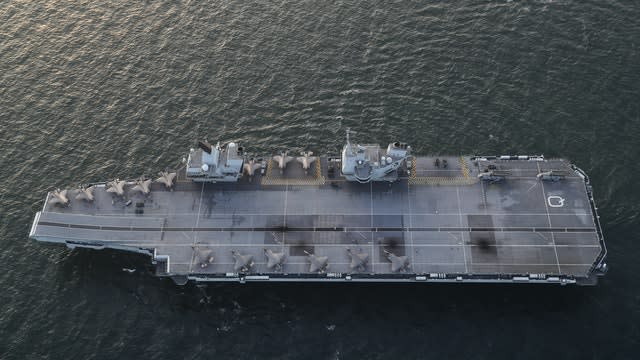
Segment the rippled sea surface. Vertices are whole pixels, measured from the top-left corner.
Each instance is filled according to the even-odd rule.
[[[636,1],[166,1],[37,1],[0,0],[0,315],[0,359],[113,359],[279,358],[284,359],[513,358],[632,359],[640,349],[640,167],[640,4]],[[610,273],[595,287],[456,285],[224,285],[179,287],[150,275],[147,257],[109,251],[72,251],[27,240],[28,229],[48,190],[78,183],[149,174],[176,164],[198,138],[235,140],[257,154],[303,146],[319,153],[338,151],[347,127],[356,130],[358,140],[385,143],[399,138],[411,143],[416,153],[541,154],[568,157],[591,176],[609,251]],[[138,269],[133,275],[122,271],[123,267]]]

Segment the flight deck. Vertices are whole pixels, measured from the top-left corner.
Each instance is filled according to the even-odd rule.
[[[175,185],[169,189],[158,183],[151,183],[148,194],[129,189],[121,196],[114,196],[103,183],[94,185],[93,200],[73,199],[64,207],[48,200],[35,218],[30,237],[43,241],[65,243],[68,247],[112,248],[146,253],[152,256],[159,276],[168,276],[180,283],[187,281],[254,280],[306,281],[315,280],[525,282],[590,283],[596,270],[602,267],[605,251],[590,190],[583,174],[564,160],[527,160],[474,157],[412,157],[395,182],[347,182],[337,169],[341,162],[336,158],[321,156],[309,170],[292,164],[280,173],[270,158],[262,171],[233,183],[193,182],[185,177],[184,169],[177,174]],[[562,173],[562,179],[544,181],[537,175],[551,170]],[[503,177],[485,181],[481,175],[490,171],[500,171]],[[266,253],[282,255],[275,268]],[[316,268],[310,255],[323,260]]]
[[[606,251],[588,178],[582,171],[563,159],[546,159],[540,156],[414,156],[406,154],[379,159],[372,166],[389,166],[392,171],[381,172],[379,181],[361,177],[375,172],[356,161],[355,181],[350,181],[344,170],[345,156],[317,156],[311,161],[288,161],[288,154],[243,161],[245,171],[233,182],[195,181],[188,164],[175,172],[175,179],[155,181],[123,181],[91,185],[90,201],[77,190],[49,192],[42,210],[37,213],[30,234],[36,240],[66,244],[70,247],[109,248],[145,253],[151,256],[158,276],[170,277],[179,284],[189,281],[320,281],[479,282],[593,284],[597,275],[606,272]]]

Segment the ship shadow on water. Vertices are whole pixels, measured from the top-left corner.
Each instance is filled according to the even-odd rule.
[[[358,358],[359,352],[366,349],[368,353],[388,353],[410,348],[415,352],[427,351],[447,353],[460,341],[470,342],[469,349],[482,346],[500,336],[513,337],[514,323],[536,323],[558,337],[588,312],[598,287],[542,285],[393,283],[221,283],[176,285],[171,279],[154,277],[149,257],[112,250],[77,249],[69,252],[56,264],[56,283],[63,285],[62,298],[73,299],[79,297],[86,303],[99,307],[101,312],[120,316],[131,313],[141,314],[137,328],[191,346],[211,342],[206,352],[225,356],[249,347],[254,354],[269,358],[287,354],[287,358],[299,358],[312,353],[318,358],[334,358],[337,352],[341,358]],[[167,350],[177,357],[184,348],[177,346]],[[485,328],[494,328],[491,338],[486,336]],[[553,329],[545,323],[556,324]],[[459,350],[469,354],[471,350]]]
[[[245,308],[250,315],[261,309],[294,309],[301,319],[315,319],[328,322],[340,313],[352,320],[364,320],[368,313],[372,316],[388,309],[396,316],[404,316],[408,320],[434,313],[469,314],[477,313],[496,314],[532,312],[572,313],[578,311],[583,303],[588,302],[589,294],[598,288],[590,287],[547,285],[500,284],[366,283],[210,283],[206,284],[190,282],[183,286],[177,285],[169,278],[158,278],[153,275],[153,266],[147,256],[110,250],[100,250],[74,249],[67,257],[57,264],[57,278],[63,282],[71,281],[78,290],[101,287],[101,292],[132,293],[139,303],[156,307],[167,307],[175,311],[206,313],[230,306]],[[277,316],[277,312],[268,316]]]
[[[154,268],[148,256],[107,249],[103,250],[74,249],[55,265],[57,269],[56,277],[61,281],[72,281],[81,286],[95,283],[102,287],[110,285],[118,289],[127,291],[143,286],[148,290],[161,292],[167,295],[169,299],[155,299],[191,311],[202,311],[218,305],[217,301],[238,301],[249,307],[280,307],[283,303],[299,308],[312,307],[316,310],[338,306],[356,306],[364,309],[404,308],[408,311],[424,312],[438,311],[503,311],[507,308],[517,311],[531,309],[569,312],[578,308],[590,292],[597,291],[598,287],[562,286],[555,284],[482,284],[437,283],[295,283],[263,282],[242,284],[238,283],[198,283],[190,282],[185,285],[176,285],[170,278],[159,278],[154,275]]]

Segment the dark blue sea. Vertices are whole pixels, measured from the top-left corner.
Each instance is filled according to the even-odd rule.
[[[640,1],[425,1],[206,1],[154,0],[124,1],[0,0],[0,359],[592,359],[637,359],[640,353],[640,23]],[[318,153],[335,152],[341,147],[346,127],[355,130],[359,139],[382,143],[404,139],[418,154],[541,154],[569,159],[590,174],[608,248],[609,273],[594,287],[475,285],[247,285],[175,286],[171,280],[154,277],[147,257],[111,251],[70,250],[31,241],[26,234],[48,190],[89,182],[151,174],[177,163],[199,138],[237,141],[255,153],[274,152],[283,148],[310,148]]]

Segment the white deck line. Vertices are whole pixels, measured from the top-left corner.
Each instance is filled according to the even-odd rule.
[[[41,213],[42,212],[37,212],[35,216],[29,232],[29,237],[32,238],[34,237]]]
[[[512,266],[553,266],[557,264],[555,263],[477,263],[473,265],[476,266],[499,266],[503,265]],[[566,266],[590,266],[593,264],[591,263],[584,264],[578,263],[562,263],[559,265]]]
[[[206,231],[200,231],[204,233],[227,234],[236,233],[265,234],[271,232],[269,231],[239,230],[227,231],[214,230]],[[121,233],[123,232],[128,233],[132,231],[128,228],[121,230],[99,229],[90,229],[88,230],[104,234],[108,234],[116,232]],[[185,227],[186,231],[178,231],[164,232],[166,237],[167,234],[182,234],[188,241],[192,238],[186,233],[195,231]],[[166,228],[162,227],[141,231],[136,232],[142,234],[157,233],[162,233]],[[535,234],[542,235],[541,232],[526,231],[522,232],[518,231],[506,231],[506,230],[501,233],[512,234],[510,233],[523,234]],[[431,241],[449,240],[446,236],[441,238],[420,239],[418,240]],[[443,230],[438,231],[427,231],[432,234],[445,232],[451,235],[451,232]],[[362,231],[354,230],[348,230],[347,233],[356,233],[362,236]],[[550,246],[555,246],[559,247],[566,246],[577,246],[583,244],[569,245],[547,245]],[[555,231],[551,233],[560,233],[565,234],[568,232],[562,231]],[[109,240],[104,237],[105,241],[120,241],[117,239]],[[49,227],[49,225],[37,224],[40,226]],[[67,226],[63,226],[59,228],[67,228]],[[595,246],[599,247],[599,245],[589,245],[591,246]],[[448,246],[452,245],[449,241]],[[417,231],[411,231],[412,234]],[[139,241],[145,241],[143,238]],[[169,240],[173,237],[169,236]],[[588,232],[592,234],[595,232]],[[471,246],[469,243],[467,246]]]
[[[285,187],[284,204],[283,225],[286,229],[287,214],[288,194],[288,189],[289,187],[288,182]],[[282,232],[282,239],[281,244],[282,242],[281,250],[283,253],[285,249],[286,239],[286,232]]]
[[[48,191],[44,202],[43,207],[41,211],[43,214],[46,210],[46,209],[49,199],[50,195],[50,191],[49,193]]]
[[[550,229],[552,226],[551,219],[551,215],[550,215],[547,203],[547,197],[546,192],[544,188],[544,181],[540,179],[539,183],[541,184],[541,188],[543,197],[543,201],[545,206],[545,210],[547,214]],[[557,264],[558,274],[562,274],[560,266],[559,259],[555,242],[555,237],[552,231],[551,233],[551,237],[554,249]],[[536,163],[538,169],[538,173],[542,172],[541,171],[539,163]]]
[[[481,215],[504,216],[547,216],[545,212],[535,213],[523,213],[509,212],[499,213],[501,212],[491,213],[486,212],[478,213],[464,212],[463,215]],[[64,215],[68,215],[90,217],[102,216],[112,218],[132,219],[128,216],[121,216],[121,213],[114,215],[107,213],[96,213],[96,215],[90,215],[77,213],[73,213],[46,211],[46,213],[52,213]],[[214,215],[219,217],[248,216],[258,216],[281,215],[283,214],[280,212],[258,213],[240,212],[236,209],[232,210],[236,212],[232,215],[219,214]],[[148,212],[153,216],[163,216],[155,218],[160,219],[164,217],[177,216],[192,216],[196,214],[195,212],[185,213],[160,213]],[[361,215],[359,216],[371,215],[368,213],[339,213],[335,212],[327,213],[319,213],[314,211],[306,214],[303,213],[299,215]],[[453,213],[436,212],[432,213],[412,213],[411,215],[418,216],[427,216],[431,215],[440,216],[457,216],[459,213]],[[591,216],[590,213],[555,213],[550,216]],[[409,215],[395,212],[391,213],[385,213],[377,212],[376,215]],[[147,219],[152,217],[144,215],[140,218]]]
[[[199,203],[197,216],[196,219],[195,228],[197,228],[199,224],[200,214],[201,213],[202,201],[204,191],[204,187],[205,183],[203,182],[202,184],[201,191],[199,199]],[[195,247],[197,243],[197,239],[198,233],[197,231],[191,231],[194,233],[193,238],[193,242],[192,246]],[[195,251],[193,251],[192,254],[191,259],[191,263],[189,267],[189,271],[193,270],[192,269],[193,263],[195,259]]]
[[[125,239],[121,240],[88,239],[85,237],[79,238],[67,237],[47,236],[53,238],[65,239],[73,241],[74,239],[81,240],[101,241],[106,243],[111,242],[122,242],[123,246],[137,247],[142,245],[146,246],[169,247],[179,247],[194,246],[190,243],[181,242],[177,243],[168,243],[150,242],[155,240],[148,240],[149,242]],[[555,246],[552,244],[524,244],[496,245],[492,244],[484,245],[468,244],[467,247],[489,247],[520,248],[549,248]],[[197,245],[205,245],[209,247],[264,247],[268,248],[277,245],[267,245],[255,243],[201,243]],[[600,245],[556,245],[556,247],[565,248],[600,248]],[[454,245],[442,243],[443,244],[415,244],[416,247],[441,247],[450,248]],[[313,246],[343,248],[346,246],[341,244],[320,243]]]
[[[374,212],[373,195],[373,185],[370,181],[370,225],[373,229],[373,216]],[[370,231],[371,245],[371,259],[372,267],[376,266],[375,265],[375,239],[373,233],[373,231]]]
[[[490,215],[492,214],[488,214],[487,207],[487,200],[486,187],[485,182],[481,180],[479,183],[479,184],[481,191],[481,199],[483,208],[483,212],[478,215]]]
[[[413,211],[411,201],[411,185],[407,183],[407,194],[408,198],[409,214],[409,227],[412,228],[412,218],[413,214],[412,213]],[[411,253],[410,258],[411,263],[409,264],[413,264],[415,259],[414,260],[414,255],[415,251],[414,246],[413,231],[409,231],[410,240],[411,246]]]
[[[468,268],[467,262],[466,249],[464,239],[464,232],[460,230],[461,241],[461,245],[463,252],[463,256],[465,267],[465,273],[469,273]],[[463,224],[462,222],[461,201],[460,199],[459,188],[456,188],[457,201],[459,217],[459,225],[461,228]]]
[[[511,266],[553,266],[557,264],[553,263],[478,263],[473,266],[498,266],[502,265]],[[458,263],[453,262],[449,263],[427,262],[417,262],[416,265],[450,266],[460,266],[464,264]],[[285,265],[303,265],[308,266],[309,262],[306,261],[302,262],[286,262]],[[585,264],[567,263],[560,265],[567,266],[591,266],[592,263]],[[236,263],[232,262],[214,262],[211,266],[220,265],[232,265]],[[336,265],[350,265],[350,262],[331,262],[331,264]],[[188,265],[191,263],[183,262],[172,262],[172,264],[177,265]],[[255,261],[254,264],[257,265],[266,265],[268,262],[259,262]],[[367,274],[368,272],[364,271],[359,273]],[[383,274],[391,274],[390,273],[380,273]]]
[[[69,216],[88,217],[90,218],[103,217],[111,219],[121,219],[132,220],[132,216],[124,216],[120,213],[117,215],[112,215],[107,213],[103,214],[98,212],[94,215],[69,212],[47,211],[42,214],[53,214]],[[165,214],[157,213],[149,213],[152,215],[148,216],[144,215],[139,218],[144,219],[162,220],[165,218]],[[192,216],[197,213],[193,212],[191,213],[184,213],[183,216]]]

